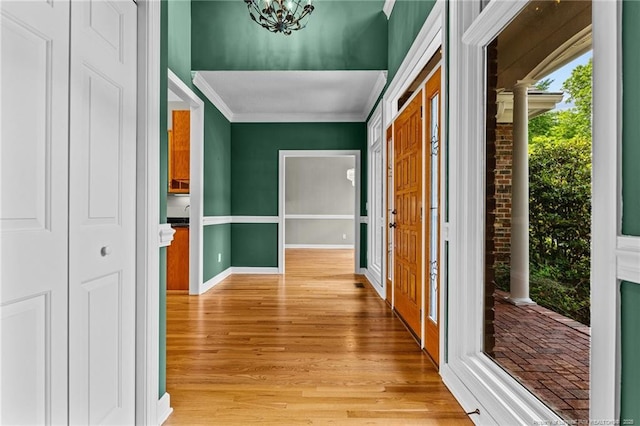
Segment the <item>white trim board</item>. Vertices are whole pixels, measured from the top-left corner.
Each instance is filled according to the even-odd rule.
[[[207,98],[223,115],[229,122],[234,122],[234,114],[228,106],[218,94],[199,73],[195,72],[193,76],[193,83]]]
[[[354,249],[356,245],[352,244],[347,244],[343,245],[337,244],[284,244],[285,249],[291,248],[292,249]]]
[[[236,223],[279,223],[279,219],[278,216],[207,216],[203,218],[203,226],[216,225]]]
[[[355,158],[355,181],[354,179],[355,190],[354,211],[359,214],[361,210],[360,202],[361,194],[361,152],[358,150],[279,150],[278,191],[278,209],[279,213],[278,246],[278,266],[280,274],[284,274],[285,270],[284,242],[286,241],[285,236],[285,194],[286,158],[291,157],[324,158],[339,157],[347,156]],[[360,270],[360,221],[354,219],[354,238],[355,244],[354,273]]]
[[[279,274],[279,271],[277,267],[234,267],[232,266],[219,273],[204,283],[200,288],[200,294],[203,294],[220,283],[233,274],[257,274],[262,275],[275,274]]]
[[[203,282],[203,213],[204,196],[203,192],[204,170],[204,117],[205,111],[204,102],[173,72],[169,68],[168,73],[168,89],[190,107],[190,198],[189,221],[189,294],[197,294]]]
[[[385,2],[383,6],[383,11],[387,18],[388,19],[389,19],[392,13],[392,11],[396,2],[396,0],[385,0]]]
[[[338,214],[334,215],[328,214],[286,214],[285,217],[286,220],[354,220],[354,214],[348,215],[342,215]],[[360,216],[358,219],[361,220]]]
[[[393,117],[398,113],[397,102],[398,98],[406,91],[406,89],[418,75],[431,58],[442,45],[442,29],[444,25],[444,0],[437,0],[396,73],[393,79],[390,83],[383,97],[383,128],[385,129],[391,124]]]
[[[640,237],[622,236],[617,238],[616,262],[617,268],[617,277],[618,279],[635,283],[640,283]]]
[[[231,274],[255,274],[264,275],[275,274],[279,274],[278,267],[231,267]]]
[[[158,419],[159,361],[159,215],[160,147],[158,142],[160,138],[159,106],[160,102],[160,36],[161,30],[160,15],[161,7],[160,2],[148,0],[139,0],[137,4],[138,12],[137,25],[138,67],[137,126],[136,229],[136,357],[135,423],[143,425],[156,424]]]
[[[158,416],[156,424],[161,425],[165,422],[173,411],[173,409],[170,405],[170,397],[169,393],[165,393],[158,401],[157,414]]]
[[[221,282],[232,274],[232,268],[230,267],[216,275],[202,284],[199,289],[199,293],[196,294],[202,294],[209,290]]]
[[[158,225],[159,231],[159,247],[165,247],[170,246],[174,238],[175,231],[170,224],[166,223]]]

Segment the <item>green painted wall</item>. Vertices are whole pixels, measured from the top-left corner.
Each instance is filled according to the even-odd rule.
[[[401,64],[434,5],[436,0],[397,0],[395,4],[388,22],[388,82],[391,82]]]
[[[278,192],[279,150],[360,150],[362,171],[361,216],[366,214],[366,170],[367,158],[366,123],[231,123],[232,142],[231,147],[231,214],[235,216],[278,216]],[[249,228],[244,225],[232,226],[232,266],[277,266],[277,226],[268,224],[257,224]],[[258,238],[246,234],[247,229],[252,229],[265,238],[270,238],[262,242],[261,251],[257,251],[251,246]],[[366,232],[360,249],[366,253]],[[265,265],[266,261],[271,259],[275,264]]]
[[[205,282],[222,272],[231,266],[231,224],[224,224],[222,225],[213,225],[205,226],[203,230],[203,277]],[[218,262],[218,253],[221,253],[221,262]]]
[[[231,260],[233,266],[242,267],[278,267],[278,224],[231,224],[232,251]]]
[[[622,230],[623,234],[640,236],[640,181],[638,177],[637,168],[640,163],[640,121],[637,116],[640,112],[640,81],[638,77],[640,73],[640,57],[637,53],[640,42],[640,2],[634,1],[624,1],[623,6],[623,11],[622,15],[623,25],[622,41],[623,47],[623,85],[624,89],[623,102],[623,134],[622,139],[623,209]],[[638,399],[640,402],[640,394],[638,394]]]
[[[169,0],[168,5],[168,28],[169,32],[168,39],[168,66],[188,87],[192,87],[191,78],[191,0]]]
[[[159,362],[159,398],[165,394],[166,390],[166,248],[161,248],[159,252]],[[167,201],[168,140],[167,131],[167,96],[160,96],[160,115],[159,119],[160,127],[160,203],[159,207],[160,213],[160,223],[166,223]],[[160,93],[167,93],[168,39],[168,21],[167,0],[162,0],[161,5],[160,66]]]
[[[231,133],[233,142],[231,146],[231,215],[268,216],[278,216],[278,172],[279,150],[361,150],[361,158],[363,183],[366,178],[366,123],[231,123]],[[365,214],[366,192],[366,185],[362,186],[361,213]]]
[[[246,5],[240,0],[226,1],[194,1],[192,5],[192,70],[387,70],[387,20],[382,10],[383,0],[344,1],[331,1],[319,0],[306,28],[289,36],[269,33],[250,19]]]
[[[204,170],[203,195],[204,203],[203,208],[204,216],[225,216],[231,213],[231,165],[230,161],[231,153],[231,124],[214,105],[210,103],[196,87],[195,92],[205,103],[205,117],[204,132],[205,136],[204,157]]]
[[[621,389],[621,424],[640,424],[640,419],[640,377],[640,326],[640,309],[640,284],[624,282],[621,285]],[[635,423],[622,423],[626,419],[633,419]]]

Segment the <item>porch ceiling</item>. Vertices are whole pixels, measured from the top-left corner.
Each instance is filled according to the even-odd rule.
[[[194,76],[194,84],[233,122],[356,122],[365,121],[379,96],[386,81],[386,71],[197,71]]]

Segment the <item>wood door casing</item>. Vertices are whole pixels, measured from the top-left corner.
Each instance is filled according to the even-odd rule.
[[[435,209],[437,213],[436,223],[432,223],[431,213],[427,215],[427,224],[425,234],[425,239],[428,243],[424,261],[429,273],[425,294],[425,308],[424,312],[425,330],[425,348],[436,364],[439,364],[440,313],[439,309],[440,303],[440,296],[439,285],[436,285],[436,322],[430,317],[431,279],[430,274],[436,273],[436,284],[440,281],[441,260],[439,243],[440,239],[440,227],[438,222],[440,215],[440,202],[435,205],[431,202],[434,186],[436,189],[437,195],[440,199],[441,177],[441,154],[440,132],[441,116],[440,99],[441,69],[437,69],[425,84],[425,124],[428,146],[425,164],[427,168],[425,175],[425,184],[429,206],[429,210]],[[431,247],[432,242],[431,233],[436,228],[436,247]],[[432,100],[437,96],[437,111],[432,111]],[[437,179],[432,179],[432,170],[434,166],[437,173]],[[432,130],[436,124],[435,139],[434,145]],[[433,112],[436,114],[437,123],[432,123]],[[435,259],[431,259],[431,253],[434,249],[436,253]],[[437,154],[436,158],[437,164],[433,164],[433,154]],[[436,261],[435,266],[430,262]]]
[[[407,107],[394,122],[394,171],[395,203],[394,207],[397,212],[395,216],[394,261],[394,307],[417,337],[421,335],[422,277],[422,138],[423,130],[421,114],[422,106],[422,90],[420,90]]]

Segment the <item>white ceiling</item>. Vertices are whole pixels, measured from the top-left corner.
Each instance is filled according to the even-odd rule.
[[[194,76],[194,83],[231,122],[298,122],[365,121],[384,87],[386,80],[386,71],[197,71]]]

